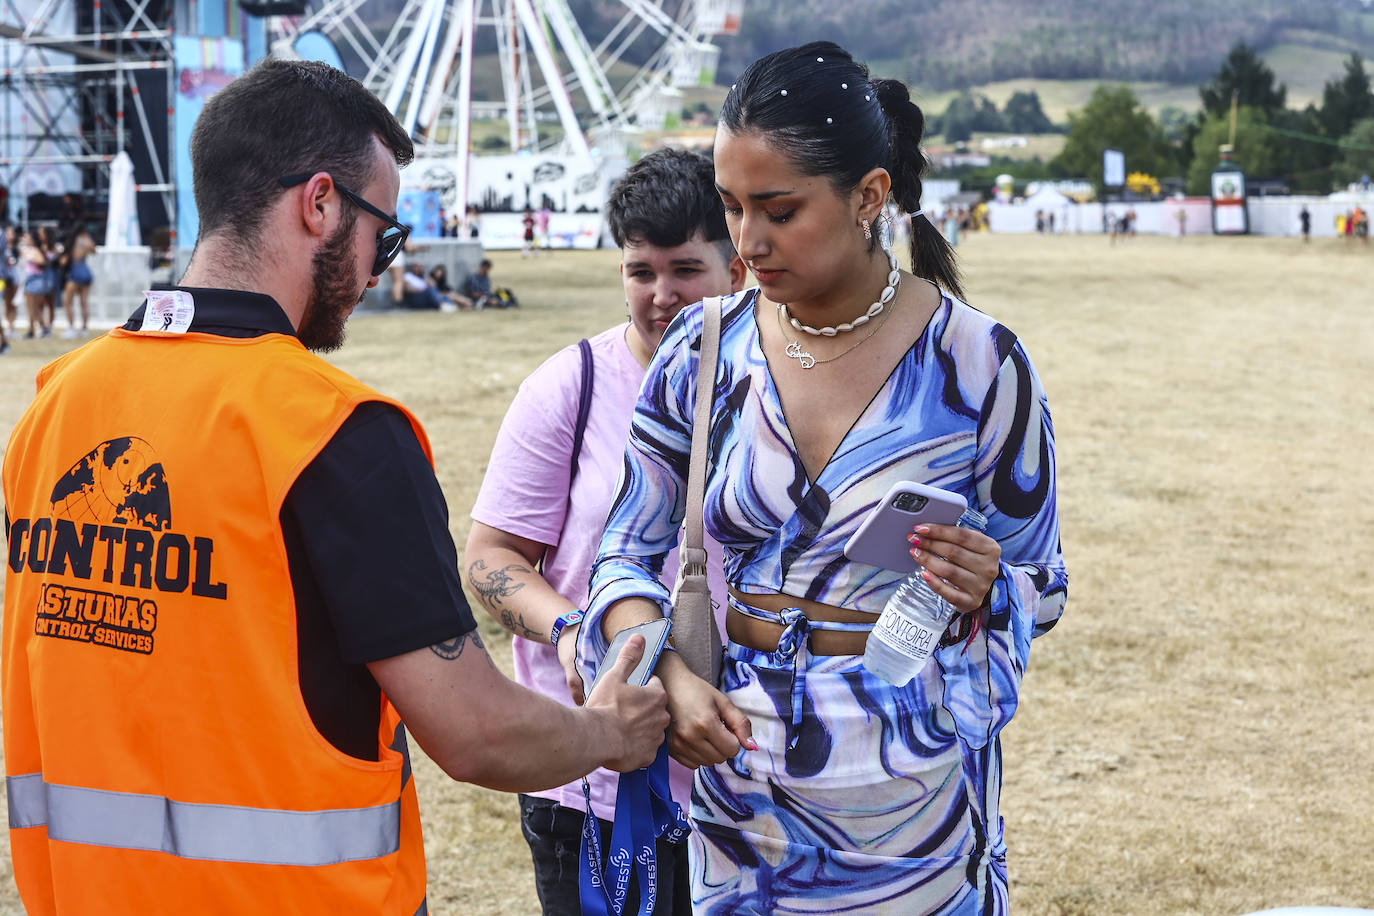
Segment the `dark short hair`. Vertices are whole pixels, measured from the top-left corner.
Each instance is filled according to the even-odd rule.
[[[731,133],[759,133],[803,175],[825,177],[839,194],[851,192],[867,172],[882,166],[891,176],[891,197],[902,210],[914,214],[921,210],[922,180],[930,164],[921,147],[925,121],[923,111],[910,99],[908,87],[899,80],[871,79],[866,66],[854,60],[850,53],[832,42],[815,42],[766,55],[750,64],[727,93],[720,115],[720,126]],[[963,295],[952,248],[928,219],[913,218],[911,237],[913,272],[957,294]]]
[[[492,267],[492,262],[488,259],[482,259],[479,264],[479,267]]]
[[[612,236],[617,246],[647,243],[663,248],[677,247],[698,234],[705,242],[720,243],[726,262],[735,254],[725,220],[723,205],[716,188],[714,168],[710,158],[686,149],[660,148],[644,156],[623,175],[610,192],[606,214]]]
[[[194,192],[202,234],[225,231],[244,241],[255,241],[269,208],[284,191],[277,182],[282,175],[327,170],[336,181],[357,190],[373,179],[372,139],[375,135],[392,154],[398,166],[408,165],[415,155],[410,136],[378,98],[352,77],[321,62],[267,59],[228,84],[207,101],[191,135],[191,154]]]

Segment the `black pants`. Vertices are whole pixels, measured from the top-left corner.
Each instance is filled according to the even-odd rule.
[[[522,832],[531,850],[537,891],[544,916],[580,916],[579,888],[581,835],[585,814],[580,810],[563,806],[551,800],[521,794],[519,798]],[[657,916],[691,916],[691,902],[687,843],[670,844],[661,840],[656,843],[658,894],[653,913]],[[638,912],[638,886],[631,886],[624,913],[633,914]],[[612,823],[599,819],[603,845],[603,864],[612,829]]]

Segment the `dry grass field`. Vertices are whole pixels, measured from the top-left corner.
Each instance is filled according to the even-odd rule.
[[[1139,238],[1113,248],[1100,238],[991,237],[969,237],[961,249],[972,302],[1020,333],[1045,380],[1056,425],[1062,527],[1072,584],[1067,612],[1057,630],[1036,642],[1019,714],[1005,733],[1004,799],[1014,910],[1023,914],[1235,914],[1299,903],[1374,907],[1374,777],[1374,646],[1367,628],[1374,608],[1374,510],[1367,473],[1374,450],[1374,250],[1277,239]],[[430,431],[459,546],[497,425],[519,380],[551,351],[623,318],[613,253],[559,253],[537,261],[497,252],[494,275],[518,292],[523,307],[506,313],[366,315],[354,319],[338,364],[414,408]],[[433,913],[524,914],[536,912],[528,859],[510,797],[450,783],[426,760],[416,766],[425,823]],[[24,408],[36,369],[66,344],[20,341],[0,362],[0,442]],[[0,855],[0,912],[19,911],[5,856]],[[483,636],[509,672],[509,641],[483,616]]]

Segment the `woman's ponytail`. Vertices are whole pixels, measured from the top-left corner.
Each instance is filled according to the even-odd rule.
[[[932,282],[962,299],[964,294],[954,251],[928,215],[921,215],[922,177],[930,166],[921,145],[924,128],[924,116],[920,108],[911,101],[907,87],[898,80],[878,79],[871,82],[888,123],[889,141],[889,170],[892,180],[891,194],[900,209],[911,215],[910,245],[913,273]]]

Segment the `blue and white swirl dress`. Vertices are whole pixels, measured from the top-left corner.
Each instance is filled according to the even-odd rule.
[[[759,749],[697,772],[691,807],[694,912],[713,914],[1003,914],[1009,909],[1000,803],[1000,733],[1015,711],[1032,637],[1048,631],[1063,613],[1067,584],[1057,521],[1052,424],[1039,378],[1013,332],[948,295],[813,482],[799,458],[757,336],[754,288],[726,300],[713,398],[705,513],[705,528],[723,547],[726,578],[740,592],[788,594],[878,615],[901,575],[845,559],[842,546],[895,481],[912,480],[959,492],[988,518],[987,532],[1001,544],[1002,560],[986,625],[967,643],[941,648],[923,674],[897,689],[869,675],[858,656],[811,656],[803,637],[768,653],[729,643],[721,688],[750,719]],[[667,331],[646,374],[627,447],[624,467],[593,573],[588,624],[580,628],[579,652],[589,663],[605,655],[599,617],[617,600],[638,595],[672,610],[660,573],[682,523],[702,321],[701,306],[685,308]]]

